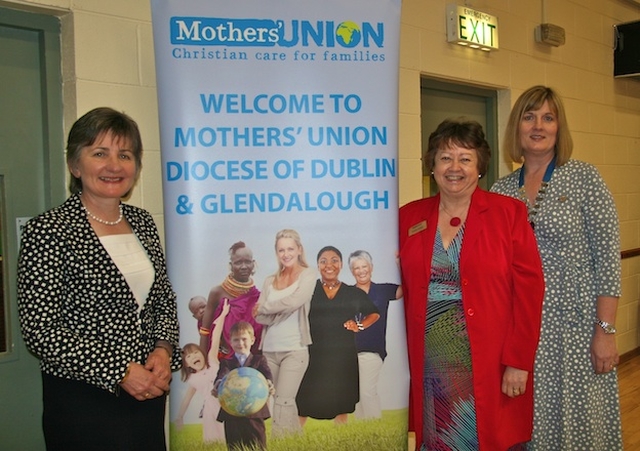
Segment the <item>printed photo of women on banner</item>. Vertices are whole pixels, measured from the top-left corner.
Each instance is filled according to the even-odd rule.
[[[270,449],[279,450],[407,449],[408,371],[402,290],[397,263],[397,102],[400,0],[311,1],[239,0],[151,0],[161,133],[166,249],[169,276],[177,294],[183,367],[173,378],[170,395],[170,441],[172,450]]]

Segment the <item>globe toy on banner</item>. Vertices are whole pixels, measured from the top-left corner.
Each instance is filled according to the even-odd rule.
[[[257,413],[266,403],[269,396],[269,388],[268,383],[263,374],[254,368],[246,367],[239,367],[229,372],[221,381],[218,390],[218,399],[222,408],[231,415],[242,417],[248,416]]]

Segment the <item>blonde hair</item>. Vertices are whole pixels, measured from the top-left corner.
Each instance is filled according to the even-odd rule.
[[[276,255],[277,255],[277,251],[278,241],[285,238],[292,239],[300,249],[300,253],[298,256],[298,262],[301,266],[305,268],[309,267],[306,259],[303,245],[302,245],[300,236],[296,230],[290,229],[283,229],[276,233],[274,249],[275,247]],[[284,270],[284,266],[278,258],[278,270],[275,275],[276,279],[278,278],[280,273]]]
[[[573,143],[569,129],[562,100],[558,94],[551,88],[539,85],[530,88],[520,95],[516,101],[511,111],[507,125],[503,143],[503,147],[509,155],[512,160],[517,163],[522,163],[524,160],[523,150],[520,144],[520,135],[519,130],[520,124],[525,113],[540,109],[547,100],[549,107],[555,114],[558,126],[554,152],[556,156],[556,166],[561,166],[567,162],[571,157],[573,147]]]

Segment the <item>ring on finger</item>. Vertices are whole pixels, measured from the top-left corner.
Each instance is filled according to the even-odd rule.
[[[145,398],[149,398],[150,397],[150,393],[148,392],[147,391],[144,395]]]

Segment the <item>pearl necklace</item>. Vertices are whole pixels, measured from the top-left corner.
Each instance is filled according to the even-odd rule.
[[[110,221],[104,220],[98,217],[93,214],[84,206],[82,207],[85,211],[88,217],[102,224],[110,226],[114,226],[118,224],[122,221],[123,217],[123,211],[122,204],[119,204],[119,215],[118,219],[114,221]]]

